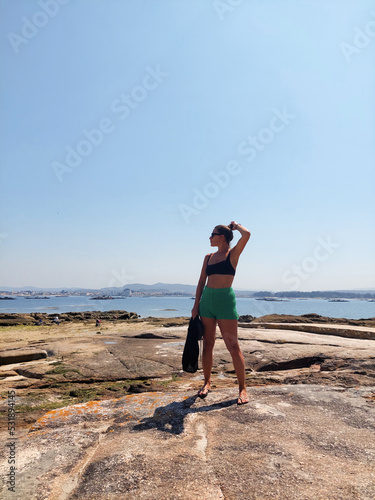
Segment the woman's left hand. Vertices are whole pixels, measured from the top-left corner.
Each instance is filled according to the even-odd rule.
[[[199,304],[195,304],[191,312],[191,316],[194,320],[195,317],[199,315]]]

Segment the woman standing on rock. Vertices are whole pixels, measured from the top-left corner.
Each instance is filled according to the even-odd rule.
[[[241,254],[250,237],[250,231],[233,220],[229,226],[221,225],[215,227],[210,237],[210,245],[218,248],[217,252],[205,256],[201,273],[196,292],[195,302],[192,311],[193,319],[199,314],[204,325],[202,364],[204,375],[204,384],[197,395],[202,398],[206,397],[210,389],[216,326],[218,324],[225,344],[231,355],[239,386],[239,395],[237,404],[241,405],[249,402],[245,385],[245,365],[243,356],[238,343],[238,317],[234,292],[232,288],[233,281],[240,254]],[[234,247],[230,250],[230,242],[233,238],[233,230],[238,230],[242,236]]]

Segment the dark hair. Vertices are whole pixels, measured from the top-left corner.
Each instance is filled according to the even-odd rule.
[[[214,228],[218,231],[218,232],[220,235],[224,235],[225,238],[228,245],[233,238],[233,233],[231,229],[227,226],[223,225],[219,225]]]

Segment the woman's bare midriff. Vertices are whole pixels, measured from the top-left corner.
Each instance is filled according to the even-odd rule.
[[[227,288],[231,287],[234,279],[235,278],[231,275],[226,275],[214,274],[210,276],[209,276],[207,281],[206,286],[210,288]]]

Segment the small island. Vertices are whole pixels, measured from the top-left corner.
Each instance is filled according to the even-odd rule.
[[[24,298],[28,299],[50,299],[50,297],[44,296],[28,296]]]
[[[94,296],[96,297],[91,297],[90,300],[114,300],[114,297],[108,296]]]

